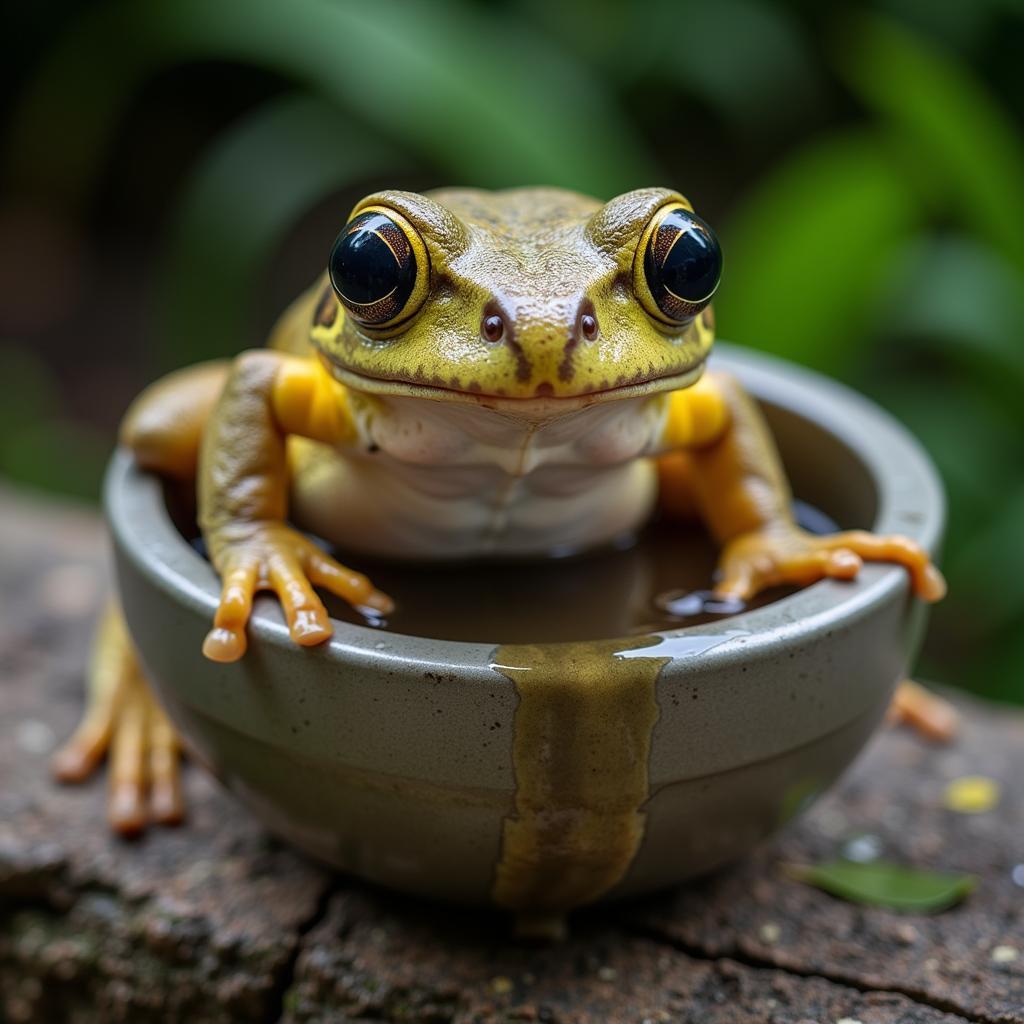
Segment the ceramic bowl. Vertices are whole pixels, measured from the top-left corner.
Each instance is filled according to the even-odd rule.
[[[902,568],[868,564],[855,582],[823,581],[768,605],[709,625],[568,645],[507,646],[434,640],[338,622],[331,643],[312,650],[291,643],[275,599],[260,597],[251,625],[249,652],[229,667],[204,660],[199,651],[220,591],[214,571],[173,526],[158,479],[137,470],[123,451],[112,462],[105,490],[120,589],[132,635],[159,696],[196,754],[267,827],[321,860],[378,883],[427,896],[542,913],[682,882],[740,856],[809,804],[850,764],[879,722],[920,636],[924,609],[911,596]],[[934,552],[942,531],[944,502],[936,474],[921,448],[891,416],[842,386],[793,365],[721,345],[712,361],[736,374],[766,410],[797,494],[830,514],[841,526],[904,533]]]

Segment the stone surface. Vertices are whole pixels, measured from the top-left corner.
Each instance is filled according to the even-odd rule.
[[[951,1024],[974,1018],[948,1013],[890,991],[872,992],[782,970],[756,968],[729,958],[710,958],[643,935],[606,910],[592,910],[575,917],[570,938],[558,947],[538,949],[506,942],[500,917],[456,911],[379,893],[347,889],[334,893],[323,920],[306,935],[284,1005],[286,1021],[413,1021],[494,1024],[515,1021],[542,1021],[575,1024],[598,1022],[678,1022],[682,1024],[829,1024],[845,1019],[870,1024]]]
[[[749,963],[826,976],[859,987],[893,990],[961,1014],[1004,1022],[1024,1022],[1024,889],[1014,881],[1014,870],[1024,859],[1024,727],[1020,713],[972,703],[964,707],[962,739],[948,747],[932,747],[905,731],[890,731],[876,738],[838,792],[827,798],[797,827],[749,861],[703,884],[633,909],[630,917],[651,935],[705,955],[737,957]],[[974,873],[980,880],[976,891],[956,910],[939,915],[900,915],[841,902],[784,879],[774,867],[780,861],[812,862],[833,857],[857,834],[874,836],[885,860]],[[949,781],[967,775],[983,775],[1000,782],[1001,799],[991,812],[963,815],[944,808],[944,793]],[[1005,946],[1019,955],[995,952]]]
[[[103,779],[72,789],[50,783],[46,763],[53,748],[70,733],[81,711],[83,670],[89,653],[91,626],[106,589],[106,541],[94,516],[55,511],[5,495],[0,496],[0,907],[0,1020],[146,1021],[150,1020],[259,1021],[280,1001],[279,987],[295,955],[300,931],[316,914],[329,874],[274,842],[199,769],[187,772],[187,796],[191,813],[188,829],[155,830],[136,843],[116,840],[105,827]]]
[[[935,748],[904,732],[882,733],[841,786],[778,840],[742,864],[692,887],[579,914],[566,944],[544,949],[512,942],[504,917],[417,902],[336,877],[271,839],[197,768],[186,772],[191,819],[184,830],[157,830],[130,844],[110,837],[103,822],[103,780],[70,790],[50,783],[46,758],[78,718],[91,626],[106,587],[106,544],[96,518],[0,490],[0,1021],[417,1021],[435,1024],[517,1021],[728,1024],[952,1024],[960,1021],[1024,1024],[1024,844],[1024,714],[964,701],[965,735],[951,748]],[[859,835],[856,847],[908,863],[976,872],[981,884],[963,905],[938,916],[906,915],[849,905],[782,877],[778,864],[835,856]],[[943,795],[949,780],[972,773],[1000,781],[1001,801],[991,811],[969,816],[944,809]]]

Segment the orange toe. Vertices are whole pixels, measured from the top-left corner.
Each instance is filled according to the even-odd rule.
[[[244,655],[247,647],[246,635],[243,630],[236,631],[221,627],[215,627],[207,634],[202,647],[202,653],[209,659],[216,662],[227,663],[236,661]]]
[[[144,829],[146,821],[141,791],[137,785],[130,783],[122,783],[112,788],[108,802],[107,815],[111,828],[123,836],[130,837],[139,835]]]

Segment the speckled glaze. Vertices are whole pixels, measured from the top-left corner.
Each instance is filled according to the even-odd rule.
[[[220,593],[213,569],[179,537],[166,511],[159,483],[119,452],[109,470],[106,493],[123,604],[131,632],[160,698],[198,756],[268,827],[319,858],[378,883],[433,897],[546,912],[677,883],[736,858],[812,802],[856,756],[882,716],[920,636],[924,608],[911,598],[904,569],[869,563],[854,583],[824,581],[767,606],[717,623],[613,642],[525,647],[433,641],[336,622],[334,639],[322,647],[302,650],[290,642],[276,601],[262,598],[251,625],[249,652],[235,665],[214,665],[199,653]],[[833,515],[842,526],[906,534],[934,553],[943,527],[944,502],[934,470],[916,442],[885,412],[831,381],[779,361],[722,345],[711,363],[733,372],[765,408],[796,493]],[[576,742],[582,759],[596,743],[617,751],[601,758],[608,784],[592,785],[580,763],[545,757],[544,750]],[[542,681],[564,686],[563,713],[544,714]]]

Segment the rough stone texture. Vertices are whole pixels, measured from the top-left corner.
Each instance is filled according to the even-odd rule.
[[[1011,875],[1024,853],[1024,714],[965,702],[965,737],[951,749],[932,748],[905,732],[884,732],[841,787],[781,838],[744,863],[696,886],[576,916],[568,943],[547,950],[511,942],[504,917],[424,904],[339,879],[272,840],[198,769],[187,771],[190,824],[183,830],[158,830],[132,844],[111,839],[103,824],[103,781],[72,790],[49,783],[45,759],[78,718],[91,626],[106,587],[103,532],[92,515],[62,510],[0,490],[0,1021],[222,1021],[617,1022],[668,1021],[698,1024],[951,1024],[960,1020],[1024,1024],[1024,889]],[[982,884],[963,906],[937,916],[904,915],[852,906],[781,877],[777,864],[833,856],[857,833],[870,833],[894,860],[977,872]],[[1004,793],[997,810],[969,817],[942,809],[942,794],[948,779],[975,772],[1000,780]]]
[[[94,516],[53,511],[0,493],[0,919],[0,1020],[81,1021],[259,1021],[280,1004],[280,988],[293,960],[301,928],[315,917],[330,875],[274,842],[201,771],[188,771],[187,792],[191,815],[188,829],[156,830],[138,842],[117,841],[105,828],[103,780],[71,789],[50,783],[46,758],[77,722],[83,700],[82,675],[89,650],[91,627],[105,590],[106,541]]]
[[[904,731],[890,731],[877,738],[837,793],[827,798],[793,830],[749,861],[704,883],[631,908],[630,920],[651,935],[702,955],[735,957],[749,963],[821,975],[862,988],[893,990],[970,1017],[1003,1022],[1024,1022],[1024,888],[1014,882],[1014,868],[1024,861],[1024,723],[1019,713],[975,703],[964,705],[963,736],[953,747],[932,747]],[[834,856],[844,843],[862,832],[878,838],[886,859],[922,866],[972,872],[981,880],[977,890],[955,911],[933,916],[905,915],[843,903],[781,877],[774,867],[780,861],[812,862]],[[970,815],[945,810],[942,796],[950,780],[966,775],[984,775],[1000,781],[1003,796],[994,811]],[[1003,946],[1015,950],[1016,960],[997,963],[992,953]]]
[[[306,936],[284,1004],[286,1021],[421,1021],[433,1024],[496,1024],[518,1020],[578,1024],[597,1022],[677,1022],[681,1024],[802,1024],[857,1020],[865,1024],[951,1024],[969,1019],[926,1006],[894,992],[863,992],[816,977],[806,978],[785,971],[753,968],[730,959],[710,959],[640,935],[618,920],[619,914],[595,909],[576,917],[569,941],[557,947],[540,949],[505,942],[501,917],[446,909],[380,893],[347,889],[334,894],[323,920]]]

